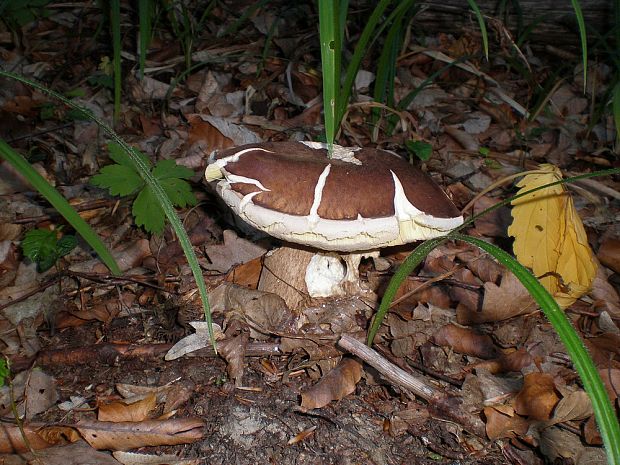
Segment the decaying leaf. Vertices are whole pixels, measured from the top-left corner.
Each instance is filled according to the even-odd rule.
[[[493,342],[490,336],[476,333],[470,329],[457,326],[452,324],[448,324],[439,329],[433,336],[433,341],[437,344],[443,346],[449,346],[457,352],[478,357],[484,359],[490,359],[499,356],[499,350]]]
[[[195,418],[185,418],[161,421],[153,420],[138,422],[119,422],[121,423],[80,420],[76,426],[79,432],[90,445],[97,449],[124,450],[146,446],[169,445],[184,444],[194,442],[202,438],[204,433],[203,429],[205,425],[202,420]]]
[[[590,290],[596,271],[596,267],[583,225],[574,206],[572,199],[562,184],[545,188],[513,201],[513,222],[507,233],[515,238],[514,253],[520,262],[531,269],[545,287],[564,309]],[[562,172],[552,164],[543,164],[539,166],[544,173],[527,175],[517,185],[521,188],[519,193],[562,179]]]
[[[118,401],[107,404],[101,405],[98,412],[98,419],[101,421],[120,422],[127,421],[142,421],[149,418],[149,413],[155,409],[156,405],[156,394],[150,393],[142,399],[132,403],[127,403],[122,401]]]
[[[554,408],[558,402],[559,398],[555,390],[555,384],[551,375],[544,373],[533,372],[525,375],[523,387],[516,397],[515,402],[515,411],[521,415],[526,416],[533,420],[548,420]]]
[[[512,409],[501,408],[499,407],[485,407],[484,412],[486,419],[486,430],[488,437],[492,440],[503,438],[513,438],[525,434],[528,428],[528,421],[522,417],[516,415]]]
[[[360,363],[350,358],[347,358],[342,360],[338,366],[325,375],[322,379],[309,389],[302,393],[302,398],[301,407],[306,410],[310,410],[323,407],[333,400],[339,400],[354,392],[356,384],[361,379],[362,371],[362,367]]]

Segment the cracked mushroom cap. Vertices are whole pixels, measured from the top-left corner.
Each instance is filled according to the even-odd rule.
[[[345,148],[335,145],[332,159],[328,158],[325,144],[310,142],[279,142],[246,145],[212,154],[205,172],[207,181],[217,181],[216,190],[227,205],[245,221],[256,228],[282,240],[311,246],[323,250],[347,252],[379,249],[443,235],[463,222],[462,216],[440,187],[428,176],[392,152],[374,149]]]

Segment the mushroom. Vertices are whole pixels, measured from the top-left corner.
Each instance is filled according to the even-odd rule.
[[[306,269],[305,283],[310,297],[341,294],[348,288],[359,290],[358,266],[362,257],[378,257],[380,248],[404,244],[443,235],[463,223],[463,218],[448,197],[432,179],[393,152],[367,148],[347,148],[335,145],[331,159],[324,143],[294,141],[252,144],[212,153],[205,174],[207,181],[216,182],[215,189],[224,202],[243,220],[255,228],[282,240],[323,251],[311,259]],[[347,264],[345,272],[338,255],[332,252],[344,253],[342,258]]]

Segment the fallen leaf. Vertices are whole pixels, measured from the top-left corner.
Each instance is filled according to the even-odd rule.
[[[37,414],[43,412],[56,403],[58,399],[58,395],[56,391],[56,383],[55,379],[38,368],[36,368],[29,374],[24,395],[25,401],[25,415],[27,419],[31,419]]]
[[[599,248],[597,255],[598,258],[602,264],[608,267],[617,273],[620,273],[620,239],[616,238],[611,238],[609,237],[604,239]]]
[[[98,417],[98,421],[115,422],[125,422],[129,421],[138,422],[149,418],[149,413],[153,411],[157,405],[155,393],[151,393],[140,400],[129,404],[125,402],[119,401],[99,406]]]
[[[459,353],[473,356],[484,359],[490,359],[495,358],[499,355],[499,351],[490,336],[477,333],[470,329],[448,324],[439,329],[433,336],[433,342],[438,345],[451,347],[455,351]]]
[[[362,367],[360,363],[350,358],[345,358],[333,369],[324,376],[314,385],[302,393],[302,398],[301,407],[305,410],[310,410],[318,408],[322,408],[334,400],[339,400],[354,392],[357,383],[361,379],[362,371]]]
[[[503,438],[513,438],[526,434],[528,427],[528,421],[522,417],[516,414],[511,410],[501,409],[494,407],[485,407],[484,412],[486,419],[486,428],[487,436],[492,440]]]
[[[242,385],[242,381],[245,365],[245,357],[249,336],[246,332],[244,332],[232,338],[222,341],[218,345],[218,352],[227,361],[227,372],[230,379],[234,380],[235,386],[240,388]]]
[[[81,420],[76,424],[76,428],[88,443],[96,449],[125,450],[147,446],[172,445],[191,443],[203,438],[205,424],[203,420],[192,418],[162,420],[151,420],[139,422],[108,422]]]
[[[575,420],[582,420],[590,417],[593,413],[592,405],[588,394],[582,390],[576,390],[563,397],[557,404],[554,410],[553,415],[549,423],[554,424]]]
[[[544,373],[533,372],[524,376],[524,384],[521,390],[517,395],[515,399],[515,411],[521,415],[533,420],[549,420],[551,413],[558,402],[559,398],[556,393],[554,381],[551,375]]]
[[[151,454],[144,454],[131,452],[115,451],[111,454],[117,461],[125,465],[199,465],[206,463],[204,458],[183,459],[171,454],[159,454],[155,455]]]
[[[467,325],[501,321],[516,316],[533,312],[538,308],[528,291],[512,273],[506,271],[503,275],[501,282],[499,286],[492,282],[485,282],[484,287],[485,291],[481,310],[463,305],[457,306],[457,320],[459,324]]]
[[[583,225],[571,198],[563,185],[554,185],[529,194],[512,202],[513,222],[507,233],[515,238],[513,249],[517,258],[524,266],[529,267],[540,280],[542,284],[556,299],[564,309],[590,290],[596,271],[596,267]],[[562,172],[552,164],[541,164],[539,168],[545,173],[527,175],[516,185],[520,187],[519,193],[562,179]]]
[[[23,425],[24,432],[28,442],[28,447],[24,442],[22,434],[18,426],[10,423],[2,422],[0,425],[0,453],[6,454],[15,453],[20,453],[29,451],[29,447],[35,450],[41,450],[50,447],[54,444],[47,441],[39,434],[40,432],[36,426],[27,424]]]
[[[233,230],[225,230],[223,234],[224,244],[212,245],[205,246],[205,250],[212,264],[206,266],[207,269],[226,273],[235,265],[245,263],[263,255],[266,251],[266,249],[238,236]]]

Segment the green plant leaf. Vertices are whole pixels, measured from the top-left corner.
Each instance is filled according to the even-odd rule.
[[[9,376],[10,372],[7,362],[5,358],[0,358],[0,387],[4,386],[6,384],[6,380]]]
[[[340,76],[341,42],[339,25],[340,19],[339,11],[340,2],[332,0],[319,0],[319,29],[322,63],[324,123],[329,155],[331,157],[334,142],[338,127],[336,111],[339,106],[340,92]]]
[[[139,150],[131,147],[132,157],[128,155],[123,147],[121,147],[118,143],[112,142],[108,144],[109,155],[111,159],[117,163],[121,165],[129,167],[133,169],[137,172],[135,165],[131,158],[134,157],[139,159],[141,163],[145,165],[150,169],[152,165],[148,157],[143,153]]]
[[[57,242],[56,247],[57,245],[57,250],[60,257],[64,256],[70,253],[78,244],[77,239],[74,235],[67,234],[62,236]]]
[[[159,180],[162,180],[171,178],[188,179],[192,177],[195,173],[190,169],[184,166],[179,165],[178,166],[174,160],[166,159],[158,162],[152,172],[153,176]]]
[[[57,238],[58,230],[38,229],[27,231],[21,244],[24,255],[33,262],[37,262],[56,254],[57,246]]]
[[[423,161],[428,161],[432,154],[432,145],[426,142],[422,141],[417,141],[409,140],[405,142],[405,146],[408,151],[416,156]]]
[[[144,181],[133,168],[117,164],[105,166],[101,169],[99,174],[93,176],[89,182],[94,185],[101,188],[108,189],[111,195],[116,195],[125,196],[130,195],[138,191],[144,186]]]
[[[140,191],[133,203],[132,212],[137,226],[142,226],[148,232],[157,234],[161,234],[163,231],[165,223],[165,215],[163,210],[157,200],[150,186],[147,186]]]
[[[191,186],[185,180],[174,178],[169,178],[161,181],[162,186],[174,205],[183,208],[189,205],[196,205],[197,200],[191,189]]]

